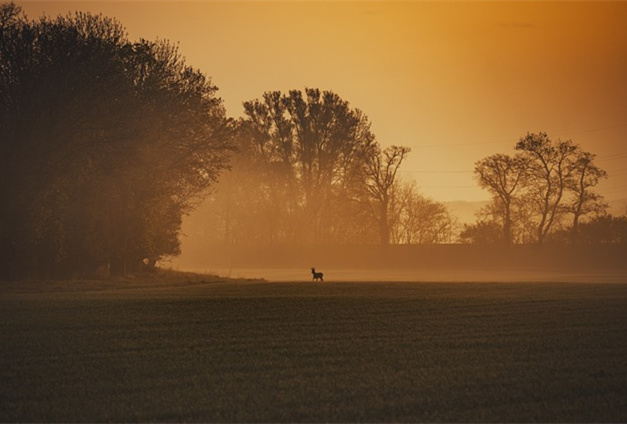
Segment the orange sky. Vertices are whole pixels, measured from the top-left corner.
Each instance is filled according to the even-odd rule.
[[[332,90],[368,115],[381,145],[409,145],[413,150],[404,167],[403,178],[416,180],[423,193],[439,201],[488,199],[487,193],[477,187],[472,174],[474,162],[494,153],[512,153],[516,140],[528,132],[545,131],[555,138],[571,139],[598,156],[598,162],[611,176],[598,187],[608,200],[627,198],[627,15],[627,2],[453,1],[348,1],[206,1],[92,1],[76,2],[54,1],[17,1],[31,18],[77,10],[97,12],[118,18],[127,28],[130,38],[165,38],[178,43],[188,63],[203,70],[217,84],[230,116],[241,116],[241,102],[260,97],[264,91],[311,87]]]

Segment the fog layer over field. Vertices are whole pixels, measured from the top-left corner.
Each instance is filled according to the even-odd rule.
[[[368,282],[509,282],[542,282],[587,283],[627,283],[627,272],[618,271],[614,272],[592,272],[584,273],[578,272],[535,270],[465,270],[427,269],[423,270],[399,269],[395,270],[385,269],[341,269],[330,268],[316,270],[324,273],[324,283],[361,281]],[[233,278],[261,278],[271,282],[287,282],[302,281],[307,282],[312,280],[312,275],[309,268],[218,268],[196,269],[192,268],[185,270],[194,272],[215,274]]]
[[[189,243],[183,246],[183,255],[167,265],[177,269],[198,272],[207,272],[231,277],[262,278],[272,281],[307,281],[312,279],[311,268],[324,273],[324,281],[403,281],[506,282],[529,281],[560,282],[627,282],[627,251],[623,245],[583,246],[512,246],[508,249],[497,246],[449,245],[331,246],[238,246],[196,245]]]

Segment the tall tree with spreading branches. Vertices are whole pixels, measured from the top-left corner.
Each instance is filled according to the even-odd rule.
[[[542,244],[554,226],[564,214],[563,201],[574,172],[574,165],[576,158],[580,151],[579,147],[571,141],[553,140],[549,138],[547,134],[542,132],[537,134],[529,133],[516,144],[516,150],[520,151],[527,162],[527,178],[528,184],[527,189],[530,200],[534,205],[539,218],[536,230],[538,244]]]
[[[512,210],[517,193],[524,187],[524,180],[527,169],[527,160],[521,155],[511,156],[503,154],[496,154],[476,162],[474,172],[480,187],[487,189],[493,196],[498,203],[502,212],[503,230],[502,239],[506,246],[512,244]]]
[[[383,150],[376,146],[366,162],[367,173],[366,184],[365,186],[368,193],[369,207],[378,225],[381,245],[388,245],[390,242],[391,228],[393,225],[394,216],[398,215],[398,202],[394,202],[399,198],[398,187],[398,170],[410,151],[409,147],[397,146],[391,146]]]

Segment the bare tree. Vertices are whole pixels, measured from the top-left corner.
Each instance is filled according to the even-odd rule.
[[[527,166],[527,188],[530,200],[534,203],[539,218],[536,231],[538,244],[542,244],[553,227],[564,213],[563,199],[574,171],[574,161],[581,149],[571,141],[551,140],[545,132],[536,134],[529,133],[517,142],[516,149],[522,152],[526,160]]]
[[[410,183],[403,186],[402,191],[401,201],[399,205],[399,218],[395,224],[395,243],[420,244],[434,244],[451,242],[452,234],[455,223],[455,219],[450,214],[446,206],[442,203],[438,202],[426,197],[419,193],[414,183]]]
[[[514,242],[525,243],[534,241],[539,244],[543,243],[549,235],[564,227],[567,214],[572,212],[573,224],[571,229],[572,239],[576,238],[580,221],[584,217],[591,214],[604,212],[607,206],[600,195],[592,190],[607,174],[594,163],[595,155],[584,151],[576,144],[571,141],[551,140],[545,132],[536,134],[529,133],[516,144],[516,149],[520,152],[513,157],[505,154],[495,154],[475,163],[475,176],[480,186],[489,190],[493,196],[493,201],[483,212],[483,221],[500,225],[503,230],[503,242],[509,245]]]
[[[379,228],[380,242],[383,245],[388,245],[390,241],[392,223],[393,209],[397,206],[394,201],[397,194],[397,176],[399,168],[410,151],[409,147],[397,146],[391,146],[383,150],[375,145],[373,154],[370,155],[366,163],[367,169],[367,174],[366,187],[369,197],[369,206],[371,211],[377,222]]]
[[[586,152],[578,151],[573,166],[572,177],[568,182],[567,186],[573,195],[573,199],[567,206],[569,212],[573,214],[572,235],[574,241],[577,240],[579,233],[579,226],[581,218],[591,214],[601,214],[605,212],[607,208],[607,203],[605,203],[602,196],[592,190],[598,184],[601,179],[607,178],[607,172],[597,166],[594,162],[596,155]]]
[[[507,245],[512,244],[512,209],[516,194],[523,186],[525,176],[527,167],[527,160],[520,154],[513,157],[505,154],[495,154],[479,161],[475,163],[475,167],[474,171],[476,179],[481,187],[489,190],[497,201],[501,205],[503,225],[503,235],[502,240]]]

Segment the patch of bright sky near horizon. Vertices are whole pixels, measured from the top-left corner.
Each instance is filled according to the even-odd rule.
[[[574,2],[434,1],[299,1],[295,2],[237,1],[45,1],[17,1],[31,18],[57,15],[80,10],[115,17],[126,27],[130,38],[165,39],[178,43],[187,63],[204,71],[220,89],[229,116],[241,116],[243,101],[261,97],[264,91],[311,88],[330,89],[366,113],[381,145],[407,145],[413,150],[403,167],[403,179],[415,180],[423,193],[439,201],[489,199],[473,180],[473,163],[493,153],[512,153],[516,141],[527,133],[544,131],[554,138],[571,139],[599,157],[597,163],[611,175],[598,189],[609,200],[627,198],[627,14],[627,2],[578,1]]]

